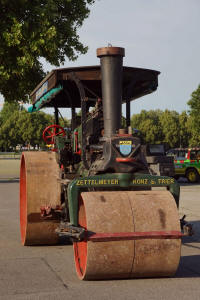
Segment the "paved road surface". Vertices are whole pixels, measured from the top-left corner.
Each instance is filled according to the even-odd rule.
[[[187,214],[190,220],[192,220],[196,228],[196,235],[191,239],[185,237],[183,242],[181,263],[175,278],[149,279],[127,280],[115,280],[83,282],[78,280],[76,276],[74,267],[72,245],[62,245],[47,247],[24,247],[20,244],[18,208],[18,192],[19,186],[18,182],[0,182],[0,291],[0,300],[5,300],[26,299],[30,300],[39,299],[62,299],[73,299],[77,300],[90,299],[98,300],[111,299],[128,299],[147,300],[184,299],[200,300],[200,185],[186,185],[181,187],[181,191],[180,212]]]
[[[5,179],[12,179],[19,178],[20,170],[20,159],[10,158],[4,158],[3,160],[1,155],[0,158],[0,180]]]

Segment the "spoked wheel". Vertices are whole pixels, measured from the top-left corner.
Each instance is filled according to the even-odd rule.
[[[51,125],[45,128],[45,130],[43,132],[43,137],[44,141],[48,144],[55,144],[54,137],[57,136],[66,136],[66,132],[65,132],[64,128],[58,125],[54,124],[55,125]]]
[[[91,234],[96,233],[100,236],[103,236],[100,241],[96,241],[89,239],[74,244],[74,255],[77,274],[80,279],[90,279],[128,278],[172,276],[176,271],[179,263],[181,242],[180,237],[175,236],[173,239],[167,238],[141,238],[137,240],[133,240],[124,238],[131,233],[146,232],[157,232],[161,235],[165,232],[176,232],[180,233],[180,223],[176,205],[173,196],[167,191],[127,191],[109,192],[82,192],[79,207],[79,224],[86,229]],[[113,240],[109,238],[109,234],[114,234],[121,233],[121,238]]]
[[[59,168],[56,162],[55,153],[51,152],[24,152],[21,158],[20,181],[20,220],[21,240],[23,245],[57,244],[58,238],[54,230],[58,227],[58,220],[43,220],[41,217],[41,212],[40,210],[41,206],[55,206],[60,204],[61,187],[57,179],[59,178]]]

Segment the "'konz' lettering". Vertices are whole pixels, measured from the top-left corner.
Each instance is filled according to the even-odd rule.
[[[135,179],[133,180],[133,184],[138,184],[145,185],[149,184],[148,179],[142,179],[144,178],[140,179]]]

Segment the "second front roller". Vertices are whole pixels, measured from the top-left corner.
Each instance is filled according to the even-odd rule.
[[[87,232],[87,237],[84,241],[74,243],[74,255],[77,274],[80,279],[90,279],[128,278],[173,276],[175,273],[179,264],[180,257],[181,241],[180,224],[176,204],[172,195],[167,191],[107,191],[105,192],[82,192],[79,204],[79,225],[85,228]],[[134,234],[138,235],[137,240],[133,239]]]

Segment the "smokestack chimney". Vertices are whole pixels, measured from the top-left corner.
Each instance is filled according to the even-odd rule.
[[[122,101],[122,76],[123,60],[123,56],[125,56],[125,49],[118,47],[106,47],[102,48],[97,48],[97,55],[100,59],[101,66],[102,88],[103,107],[104,125],[104,137],[110,137],[116,134],[116,132],[121,126]]]

